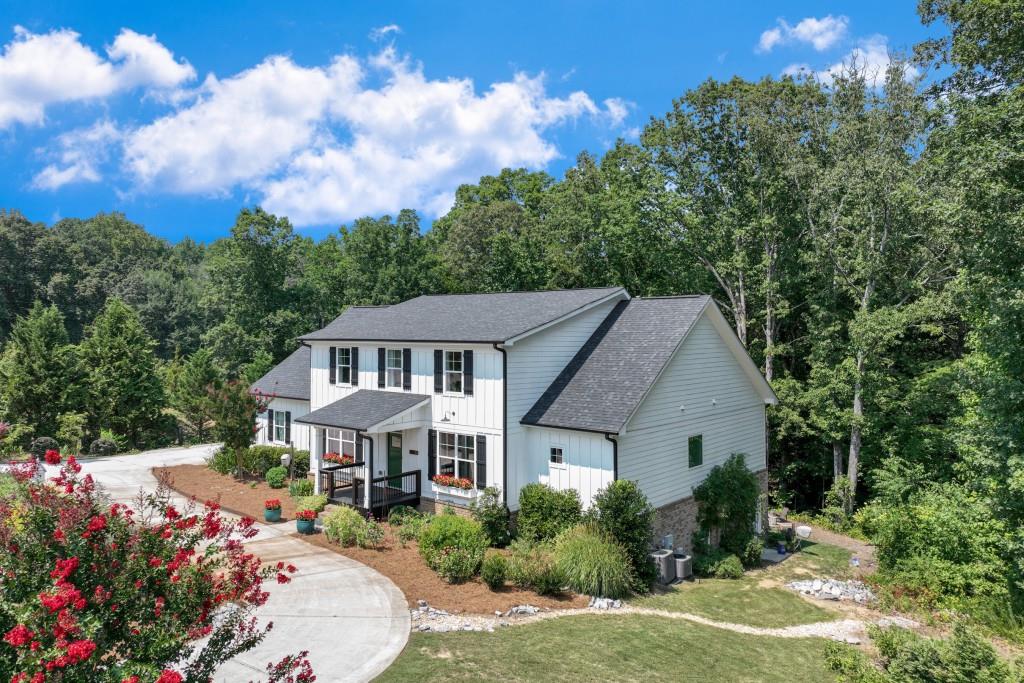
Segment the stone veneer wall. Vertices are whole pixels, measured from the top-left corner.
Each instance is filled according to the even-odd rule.
[[[688,552],[692,552],[692,538],[697,529],[697,504],[692,496],[669,504],[656,509],[653,540],[655,544],[660,544],[662,537],[667,534],[673,534],[673,542],[676,548],[682,548]],[[768,483],[768,473],[766,469],[757,473],[762,494],[767,493]],[[762,515],[762,529],[766,526],[766,511],[765,506],[760,506],[759,510]]]
[[[462,516],[467,517],[472,516],[468,507],[456,505],[449,503],[423,497],[420,500],[419,511],[434,514],[443,514],[447,508]]]

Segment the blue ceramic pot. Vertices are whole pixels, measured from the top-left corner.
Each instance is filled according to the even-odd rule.
[[[313,534],[315,529],[315,520],[305,520],[299,519],[296,520],[297,530],[300,534],[307,534],[305,535]]]

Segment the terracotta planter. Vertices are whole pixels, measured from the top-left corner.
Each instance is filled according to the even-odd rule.
[[[276,509],[264,509],[264,518],[266,522],[271,523],[275,523],[280,521],[281,517],[281,512],[280,508]]]
[[[310,520],[296,519],[296,525],[298,533],[308,535],[314,533],[315,527],[315,520]]]

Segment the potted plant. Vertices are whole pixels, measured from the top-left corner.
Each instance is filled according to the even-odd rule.
[[[266,499],[264,505],[264,518],[266,522],[271,523],[279,522],[281,518],[281,501],[278,499]]]
[[[315,527],[315,521],[317,514],[314,510],[306,509],[296,511],[296,519],[297,531],[301,534],[306,534],[306,535],[314,533]]]

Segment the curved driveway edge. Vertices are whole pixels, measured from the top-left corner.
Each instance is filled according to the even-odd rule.
[[[230,683],[261,679],[267,664],[303,650],[309,650],[309,659],[319,682],[367,682],[385,670],[401,652],[410,636],[410,618],[405,596],[388,578],[361,563],[306,542],[292,534],[292,525],[269,526],[258,522],[259,534],[246,545],[265,562],[285,561],[295,565],[298,570],[289,584],[280,585],[273,582],[266,585],[271,597],[257,613],[262,622],[274,621],[273,629],[259,646],[227,663],[218,673],[215,680]],[[157,483],[150,470],[155,467],[202,463],[214,447],[208,445],[185,448],[171,448],[130,455],[81,460],[83,472],[89,473],[115,501],[130,503],[142,488],[152,492]]]

